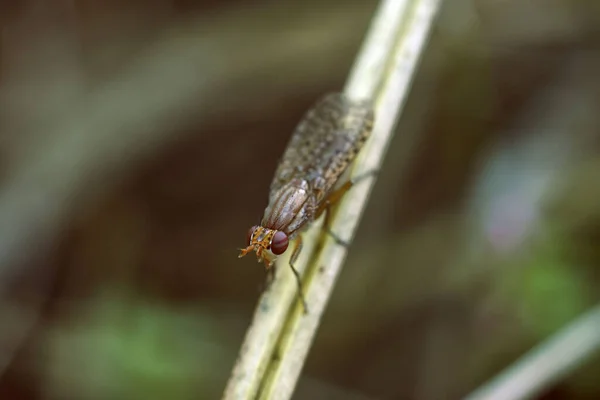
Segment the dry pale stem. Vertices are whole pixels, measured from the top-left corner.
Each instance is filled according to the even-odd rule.
[[[306,248],[296,266],[304,273],[304,287],[310,313],[303,316],[300,306],[294,302],[295,288],[292,275],[287,267],[288,257],[283,257],[279,262],[279,275],[270,292],[264,294],[247,334],[238,359],[224,394],[224,399],[287,399],[291,397],[321,318],[348,250],[328,236],[321,237],[323,245],[318,252],[314,252],[316,242],[322,232],[319,222],[305,236]],[[412,82],[420,56],[424,51],[430,29],[441,4],[440,0],[383,0],[381,4],[344,90],[352,98],[373,98],[375,104],[376,120],[372,136],[361,152],[352,171],[355,176],[363,172],[379,168]],[[333,230],[348,240],[352,238],[374,183],[372,179],[360,183],[343,199],[331,221]]]
[[[600,306],[595,306],[594,308],[544,342],[538,345],[518,361],[496,377],[469,395],[465,400],[522,400],[535,398],[543,390],[572,372],[600,350]]]
[[[6,302],[13,275],[31,276],[32,258],[44,256],[43,249],[51,245],[57,234],[85,204],[97,200],[141,160],[179,137],[177,127],[194,121],[199,128],[216,114],[251,113],[287,92],[319,86],[335,77],[341,55],[331,52],[331,47],[339,48],[344,55],[357,39],[356,24],[371,7],[367,2],[343,9],[325,5],[315,10],[310,3],[295,10],[294,18],[273,18],[273,15],[289,16],[289,6],[277,1],[176,22],[154,42],[145,44],[143,52],[134,52],[126,65],[113,75],[73,91],[78,97],[58,112],[52,112],[50,120],[26,118],[37,110],[50,110],[66,90],[66,83],[56,84],[56,79],[45,80],[48,62],[71,76],[86,76],[85,65],[71,65],[75,56],[47,50],[50,43],[60,42],[49,34],[32,35],[44,41],[24,47],[44,50],[36,59],[39,69],[30,62],[20,66],[18,57],[9,60],[20,74],[21,81],[14,83],[4,69],[0,108],[3,120],[0,134],[5,153],[11,155],[10,165],[4,169],[3,184],[0,193],[0,299]],[[0,362],[0,375],[33,323],[35,317],[21,319],[17,326],[10,307],[4,305],[0,310],[0,319],[13,321],[9,328],[0,330],[0,337],[5,344]],[[269,75],[286,73],[285,88],[265,84]],[[10,118],[27,120],[27,132],[11,129]],[[120,37],[104,46],[115,49],[133,38]],[[25,24],[20,31],[38,31],[39,26],[31,27],[31,21],[19,21],[14,24]],[[31,69],[36,84],[20,85],[31,80],[22,75]],[[19,151],[7,146],[19,141]],[[43,276],[50,285],[53,277]],[[264,20],[277,21],[265,26]],[[35,273],[38,279],[46,270]],[[9,43],[3,43],[3,55]],[[321,60],[323,64],[316,64],[311,60]]]

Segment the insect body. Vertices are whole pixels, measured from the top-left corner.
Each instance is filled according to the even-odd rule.
[[[351,100],[341,93],[333,93],[322,98],[307,112],[296,128],[281,159],[270,187],[269,201],[260,224],[252,227],[248,232],[247,247],[241,250],[240,258],[255,250],[259,262],[264,262],[272,280],[274,272],[272,265],[276,257],[286,251],[291,240],[297,239],[290,261],[290,265],[296,277],[301,298],[306,312],[299,275],[294,266],[302,247],[301,232],[322,215],[352,184],[351,180],[336,188],[338,181],[370,135],[374,119],[374,115],[370,102]]]

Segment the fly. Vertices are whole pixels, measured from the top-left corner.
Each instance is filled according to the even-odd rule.
[[[269,283],[273,280],[275,271],[272,267],[276,258],[287,250],[290,241],[297,239],[290,260],[290,266],[297,282],[299,295],[306,314],[307,306],[303,293],[300,276],[294,265],[300,254],[302,247],[302,233],[325,212],[327,218],[329,207],[338,200],[356,181],[350,180],[338,186],[340,178],[352,162],[371,134],[374,121],[374,113],[370,102],[353,100],[341,93],[333,93],[325,96],[309,109],[297,126],[278,165],[270,187],[269,200],[260,224],[250,228],[247,235],[247,248],[241,249],[240,258],[254,251],[259,262],[264,262],[270,278]]]

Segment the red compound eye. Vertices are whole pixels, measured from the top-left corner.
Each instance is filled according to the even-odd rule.
[[[274,235],[271,244],[271,250],[274,255],[279,255],[285,252],[288,247],[289,241],[287,235],[281,231],[277,231]]]
[[[250,245],[251,240],[254,232],[258,226],[253,226],[248,230],[247,235],[247,245]]]

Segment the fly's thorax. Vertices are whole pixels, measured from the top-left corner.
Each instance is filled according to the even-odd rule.
[[[302,179],[293,179],[278,190],[270,197],[269,204],[266,209],[261,223],[264,227],[275,230],[280,230],[289,234],[300,228],[310,214],[313,194],[307,181]]]

